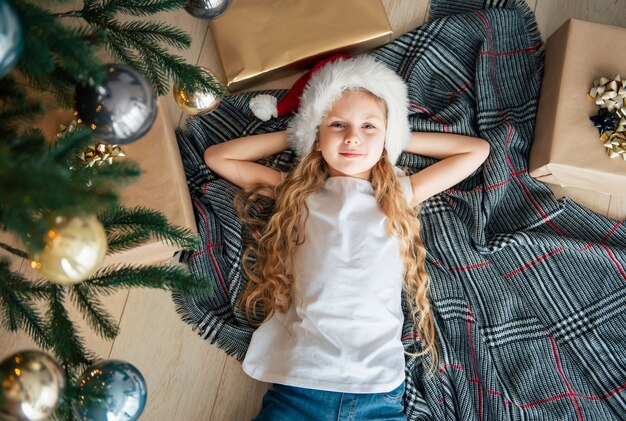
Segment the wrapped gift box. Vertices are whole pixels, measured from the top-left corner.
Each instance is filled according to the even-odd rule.
[[[162,96],[158,100],[158,111],[155,121],[147,134],[131,144],[120,146],[127,157],[140,165],[142,173],[136,182],[125,187],[120,190],[122,204],[127,207],[135,207],[140,206],[159,211],[167,218],[170,223],[197,232],[193,209],[175,133],[171,120],[166,99]],[[153,238],[146,243],[135,248],[107,256],[103,265],[123,263],[130,264],[150,264],[163,262],[169,260],[178,248]],[[47,138],[54,138],[61,124],[65,125],[73,119],[71,110],[55,108],[49,98],[44,98],[44,104],[48,104],[50,109],[38,127],[45,132]]]
[[[209,24],[225,72],[227,88],[231,91],[238,90],[267,79],[287,76],[304,70],[323,57],[335,53],[356,54],[389,42],[392,37],[392,30],[384,8],[380,0],[298,0],[277,0],[270,3],[256,0],[236,0],[224,14]]]
[[[598,132],[589,118],[597,114],[599,107],[587,96],[595,79],[619,75],[626,76],[626,28],[603,25],[574,19],[570,19],[547,40],[544,78],[542,84],[534,137],[529,159],[530,175],[541,181],[566,187],[575,187],[615,195],[626,195],[626,161],[618,158],[612,160],[608,157]]]
[[[131,144],[121,146],[126,156],[140,165],[142,173],[137,182],[121,189],[121,203],[127,207],[141,206],[160,211],[170,223],[197,232],[192,204],[185,176],[179,149],[165,98],[161,96],[158,100],[158,112],[154,124],[146,135]],[[135,248],[107,256],[104,265],[119,263],[148,264],[169,260],[178,248],[153,238],[146,243]]]

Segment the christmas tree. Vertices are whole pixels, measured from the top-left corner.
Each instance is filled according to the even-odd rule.
[[[69,299],[79,308],[91,328],[105,339],[113,340],[118,332],[116,322],[106,311],[99,298],[121,288],[138,287],[160,288],[187,294],[207,294],[206,282],[193,276],[182,267],[169,265],[153,266],[124,265],[101,267],[103,256],[135,247],[154,237],[185,249],[193,249],[198,239],[189,231],[173,225],[159,212],[143,208],[126,208],[120,204],[119,189],[140,177],[140,166],[125,159],[114,159],[103,165],[94,165],[94,157],[99,156],[94,144],[110,158],[120,151],[116,143],[128,143],[143,135],[153,120],[155,111],[152,96],[166,94],[172,81],[190,91],[203,91],[221,95],[224,89],[199,68],[168,52],[166,46],[184,49],[190,46],[191,38],[180,29],[145,18],[159,12],[180,10],[188,0],[84,0],[82,9],[59,12],[47,11],[50,1],[0,0],[0,230],[14,235],[15,243],[0,243],[0,318],[3,329],[27,333],[43,349],[54,355],[64,373],[67,385],[65,396],[55,416],[62,419],[73,419],[71,400],[76,397],[75,384],[79,375],[96,360],[69,317],[65,304]],[[51,92],[59,105],[76,110],[74,123],[54,139],[46,139],[42,131],[31,127],[46,114],[36,92]],[[12,270],[3,252],[29,259],[43,277],[31,282]],[[144,99],[136,116],[114,115],[130,89],[137,91],[143,88],[143,96],[133,94],[136,101]],[[104,64],[99,57],[104,49],[117,63]],[[75,2],[58,0],[54,10],[68,2],[68,10]],[[108,92],[106,102],[97,97],[104,89]]]

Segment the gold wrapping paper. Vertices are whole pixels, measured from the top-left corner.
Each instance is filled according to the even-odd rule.
[[[278,78],[304,70],[323,57],[336,52],[357,54],[389,42],[392,37],[392,30],[380,0],[276,0],[270,3],[256,0],[235,0],[225,14],[209,23],[224,70],[228,89],[232,92],[266,80],[271,77]]]
[[[599,24],[575,19],[570,19],[547,40],[546,47],[544,76],[541,89],[533,143],[529,158],[529,174],[541,181],[566,187],[574,187],[613,195],[626,196],[626,165],[622,159],[607,159],[608,148],[603,146],[598,137],[598,131],[588,117],[597,114],[598,106],[592,101],[587,99],[591,82],[603,75],[623,75],[626,67],[626,28]],[[611,48],[597,48],[603,45]]]

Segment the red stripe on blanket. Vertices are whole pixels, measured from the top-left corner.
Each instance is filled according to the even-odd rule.
[[[458,364],[446,363],[438,370],[440,374],[441,373],[442,373],[449,367],[455,368],[457,370],[461,371],[465,371],[463,367],[460,365]]]
[[[509,153],[509,142],[512,134],[513,126],[507,116],[502,109],[502,104],[499,87],[496,81],[495,72],[495,58],[493,54],[489,55],[490,60],[490,77],[494,90],[498,106],[498,111],[504,123],[507,125],[508,129],[505,143],[506,159],[507,163],[514,174],[519,174],[515,168]],[[515,178],[519,183],[523,191],[545,223],[561,236],[565,236],[565,233],[549,219],[541,207],[521,180],[516,175]],[[493,48],[491,28],[488,21],[482,12],[477,11],[473,13],[478,16],[484,24],[487,31],[489,44],[489,52],[493,52]]]
[[[565,250],[564,246],[553,250],[545,254],[540,256],[537,258],[514,270],[504,275],[504,279],[509,279],[514,276],[542,261],[545,260],[553,255]]]
[[[606,241],[607,241],[610,236],[615,232],[620,225],[621,225],[622,221],[617,221],[613,226],[609,232],[600,240],[601,245],[602,244]]]
[[[484,55],[496,57],[513,55],[526,52],[534,52],[538,50],[543,44],[543,41],[538,44],[527,48],[507,51],[499,52],[486,51],[482,51],[481,50],[480,55]]]
[[[622,277],[622,278],[626,279],[626,273],[620,262],[615,258],[615,256],[612,251],[609,247],[603,244],[600,244],[601,247],[603,247],[612,262],[614,263]]]
[[[198,204],[196,199],[192,199],[193,204],[201,215],[204,221],[207,235],[207,246],[212,265],[214,269],[218,276],[218,281],[221,288],[223,292],[230,302],[230,296],[228,290],[226,286],[220,270],[213,253],[213,246],[208,239],[210,232],[209,228],[208,217],[206,213],[202,207]]]
[[[473,80],[472,82],[471,80],[467,82],[456,91],[450,93],[450,97],[449,99],[451,103],[456,97],[457,97],[467,90],[468,89],[473,85]]]
[[[468,342],[470,349],[470,355],[472,366],[474,372],[476,377],[468,379],[469,383],[474,383],[478,385],[478,405],[479,419],[482,420],[483,418],[483,400],[482,383],[481,383],[475,358],[475,354],[474,345],[472,339],[472,324],[473,318],[471,309],[468,305],[467,310],[467,318],[468,338]]]
[[[559,375],[563,381],[567,389],[567,394],[571,399],[574,406],[578,421],[579,420],[583,420],[583,417],[581,409],[571,386],[571,385],[567,379],[561,365],[560,358],[556,344],[550,333],[546,331],[546,333],[550,341],[551,346],[553,355]]]
[[[423,106],[411,103],[410,106],[422,112],[427,114],[432,120],[443,125],[444,127],[444,132],[449,132],[449,125],[440,117],[431,113],[428,109]]]
[[[456,267],[449,268],[448,271],[452,272],[461,271],[466,271],[482,267],[491,265],[492,263],[488,261],[484,261],[486,262],[482,262],[466,266]]]

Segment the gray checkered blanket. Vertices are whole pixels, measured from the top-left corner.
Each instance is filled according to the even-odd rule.
[[[411,105],[410,120],[414,131],[438,131],[478,136],[490,142],[492,152],[482,168],[464,182],[424,203],[421,215],[438,339],[442,356],[437,374],[425,378],[422,361],[415,358],[406,359],[407,389],[405,401],[407,419],[475,420],[509,419],[522,420],[610,420],[626,418],[626,225],[600,216],[567,199],[556,200],[549,189],[529,176],[527,166],[542,75],[543,46],[533,15],[524,1],[432,0],[429,22],[371,53],[407,80]],[[232,199],[237,187],[215,176],[203,163],[203,151],[209,145],[242,136],[285,129],[289,116],[265,123],[252,119],[247,103],[253,94],[228,95],[214,113],[189,120],[188,130],[177,134],[203,244],[186,257],[192,271],[213,281],[215,294],[208,298],[173,296],[183,320],[193,326],[200,336],[242,360],[253,330],[234,308],[245,281],[241,271],[242,225],[233,212]],[[431,159],[403,153],[397,164],[414,172],[432,163]],[[266,164],[282,169],[295,158],[290,151],[264,160]],[[419,349],[420,343],[406,324],[403,340],[407,350]]]

